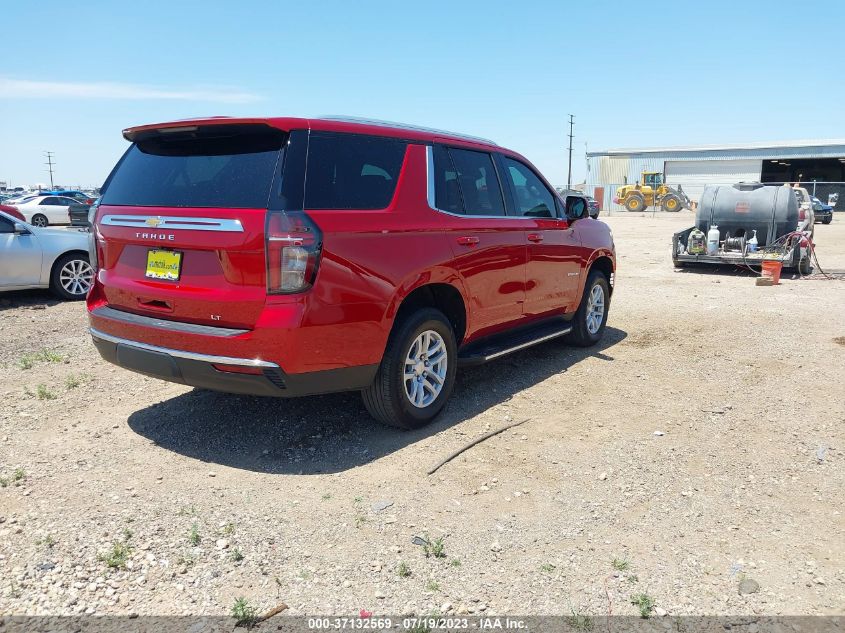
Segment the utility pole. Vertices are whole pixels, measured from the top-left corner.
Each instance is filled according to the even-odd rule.
[[[48,165],[48,169],[50,177],[50,181],[51,191],[54,187],[53,178],[53,168],[56,164],[52,162],[53,152],[47,151],[45,154],[48,160],[44,165]]]
[[[568,155],[568,172],[567,189],[571,189],[572,171],[572,153],[573,149],[572,145],[573,139],[574,115],[570,114],[569,116],[570,118],[569,122],[570,126],[569,138]]]

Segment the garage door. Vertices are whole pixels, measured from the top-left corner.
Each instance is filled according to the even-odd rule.
[[[751,160],[709,160],[687,161],[666,161],[665,166],[666,183],[673,186],[681,185],[685,193],[694,201],[698,201],[705,185],[710,184],[734,184],[741,181],[759,181],[761,177],[762,160],[755,159]]]

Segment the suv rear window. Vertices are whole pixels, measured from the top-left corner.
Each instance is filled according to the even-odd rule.
[[[266,208],[274,172],[280,151],[286,139],[285,133],[262,126],[209,126],[185,133],[165,134],[156,133],[137,139],[122,160],[108,182],[102,201],[106,205],[189,207]]]
[[[393,197],[407,147],[407,142],[393,139],[360,135],[313,132],[309,140],[305,185],[305,200],[304,205],[306,209],[333,209],[337,210],[354,209],[383,209],[389,205]]]

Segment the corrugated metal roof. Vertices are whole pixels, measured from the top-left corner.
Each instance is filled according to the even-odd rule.
[[[684,146],[648,148],[618,148],[601,151],[587,152],[587,157],[596,156],[656,153],[684,153],[730,151],[742,150],[797,149],[838,146],[845,148],[845,139],[824,139],[822,140],[807,140],[764,142],[712,145]]]

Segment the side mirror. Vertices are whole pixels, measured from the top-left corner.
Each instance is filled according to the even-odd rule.
[[[567,198],[566,205],[566,215],[568,220],[573,221],[586,217],[588,214],[588,208],[585,199],[573,196]]]
[[[29,229],[23,224],[19,222],[15,222],[14,227],[14,232],[19,235],[25,235],[30,234]]]
[[[589,216],[593,219],[597,219],[600,213],[600,209],[597,207],[597,208],[589,210]]]

